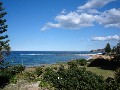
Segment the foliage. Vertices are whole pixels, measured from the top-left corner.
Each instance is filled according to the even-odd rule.
[[[120,82],[120,68],[118,68],[115,73],[115,79],[119,84]]]
[[[12,68],[12,72],[15,74],[20,73],[25,70],[25,66],[21,65],[18,65],[10,67]]]
[[[87,65],[87,60],[85,59],[76,59],[78,60],[69,61],[68,63],[68,67],[71,68],[75,68],[79,66],[83,66]]]
[[[79,59],[75,61],[78,61],[76,62],[80,64],[79,65],[83,66],[87,65],[87,60],[85,59]]]
[[[36,72],[37,76],[40,76],[43,72],[43,68],[41,67],[36,67]]]
[[[25,75],[26,76],[26,80],[30,82],[35,81],[36,78],[35,73],[31,72],[26,72]]]
[[[72,68],[73,69],[78,67],[78,65],[76,61],[72,61],[68,62],[68,68]]]
[[[117,68],[119,68],[120,66],[120,55],[118,54],[114,55],[114,58],[111,59],[111,66],[113,66]]]
[[[87,66],[92,67],[101,67],[106,66],[106,67],[110,65],[109,61],[110,63],[110,61],[105,59],[97,58],[98,59],[91,60],[90,64]]]
[[[55,90],[51,88],[53,88],[51,83],[49,83],[43,80],[42,79],[39,85],[39,87],[41,87],[45,89],[46,88],[48,88],[50,90]]]
[[[5,35],[4,32],[8,31],[7,30],[8,25],[5,24],[6,20],[5,18],[4,20],[4,17],[7,13],[3,11],[5,9],[2,7],[3,3],[1,1],[0,4],[0,62],[4,60],[4,57],[9,54],[10,48],[9,44],[9,40],[7,40],[8,36],[9,35]],[[4,63],[5,62],[3,62],[3,63]]]
[[[109,43],[107,43],[105,48],[105,52],[109,53],[110,51],[111,53],[111,48]]]
[[[117,48],[114,46],[111,51],[113,54],[116,54]]]
[[[19,73],[20,73],[25,70],[25,67],[21,65],[18,65],[9,67],[1,69],[0,70],[0,76],[5,76],[10,78]]]
[[[116,49],[117,47],[116,53],[119,54],[120,54],[120,42],[118,43]]]
[[[17,74],[22,72],[23,70],[24,72],[25,67],[21,65],[16,65],[18,66],[13,66],[5,68],[0,69],[0,87],[3,86],[5,85],[3,84],[9,83],[11,80],[11,82],[15,82],[14,76]]]
[[[116,80],[112,78],[108,77],[106,80],[106,90],[120,90],[120,84],[116,82]]]
[[[59,90],[94,90],[92,89],[97,90],[99,89],[104,90],[105,88],[105,83],[102,77],[100,76],[98,76],[95,74],[85,70],[85,68],[80,68],[76,67],[76,64],[75,67],[70,67],[69,69],[65,69],[61,66],[60,68],[62,67],[62,69],[60,69],[56,72],[54,70],[50,69],[47,71],[46,72],[43,77],[44,77],[44,80],[50,83],[52,83],[55,88]],[[73,63],[71,64],[69,65],[71,65],[75,66],[74,65]]]

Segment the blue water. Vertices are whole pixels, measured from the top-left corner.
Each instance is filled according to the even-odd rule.
[[[52,64],[60,62],[66,62],[74,59],[78,59],[82,58],[87,59],[90,57],[86,55],[83,54],[94,54],[96,53],[85,51],[80,51],[82,52],[78,51],[12,51],[10,55],[6,57],[6,61],[5,59],[6,62],[10,62],[11,65],[21,64],[27,66],[36,66],[44,64]]]

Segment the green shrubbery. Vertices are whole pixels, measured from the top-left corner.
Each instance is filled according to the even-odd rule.
[[[27,82],[31,82],[35,81],[36,77],[35,73],[33,72],[26,72],[25,75],[25,80],[29,81]]]
[[[79,66],[86,66],[87,64],[87,60],[85,59],[76,59],[78,60],[74,60],[69,62],[68,63],[69,68],[75,68]]]
[[[68,65],[70,65],[70,68],[66,69],[65,70],[63,66],[60,66],[59,70],[57,71],[55,71],[52,69],[51,68],[47,69],[44,75],[44,77],[43,75],[45,81],[53,84],[53,87],[57,88],[55,89],[68,90],[94,90],[92,89],[96,90],[99,89],[104,90],[105,88],[105,80],[104,82],[103,77],[99,76],[97,76],[97,75],[85,70],[85,68],[80,68],[73,64],[73,63]]]
[[[115,73],[115,79],[119,84],[120,82],[120,68],[118,68]]]
[[[57,71],[50,67],[46,68],[44,73],[43,76],[43,81],[44,81],[41,85],[43,86],[47,84],[48,85],[53,85],[51,86],[58,90],[120,90],[120,69],[117,70],[115,74],[115,79],[113,78],[107,78],[105,81],[104,78],[101,76],[99,76],[89,71],[88,70],[87,72],[85,67],[80,67],[80,65],[77,60],[72,61],[68,62],[68,68],[64,68],[64,66],[62,65],[59,67]]]
[[[105,59],[97,58],[98,59],[91,60],[90,64],[87,66],[94,67],[102,67],[107,66],[105,67],[110,66],[110,61]]]
[[[106,80],[106,90],[120,90],[120,84],[116,82],[116,80],[112,78],[108,77]]]
[[[5,84],[9,83],[10,79],[12,81],[13,80],[15,79],[13,79],[15,75],[22,72],[23,70],[24,72],[25,67],[21,65],[16,65],[18,66],[13,66],[5,68],[0,69],[0,87],[5,85]]]
[[[41,67],[36,67],[36,72],[37,76],[40,76],[43,72],[43,68]]]
[[[93,59],[95,60],[90,60],[90,64],[87,66],[92,67],[100,67],[106,69],[114,70],[120,67],[120,55],[115,55],[114,58],[113,58],[110,60],[101,58]]]

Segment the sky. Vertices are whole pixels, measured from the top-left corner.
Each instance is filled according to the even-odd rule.
[[[5,33],[9,35],[11,49],[14,51],[87,51],[96,49],[100,49],[104,48],[107,43],[111,43],[111,47],[115,46],[119,41],[120,39],[120,0],[1,0],[5,9],[5,10],[8,14],[3,18],[7,19],[8,31]]]

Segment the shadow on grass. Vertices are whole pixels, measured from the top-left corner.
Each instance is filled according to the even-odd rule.
[[[109,70],[113,70],[114,71],[120,67],[114,66],[101,66],[100,69]]]

